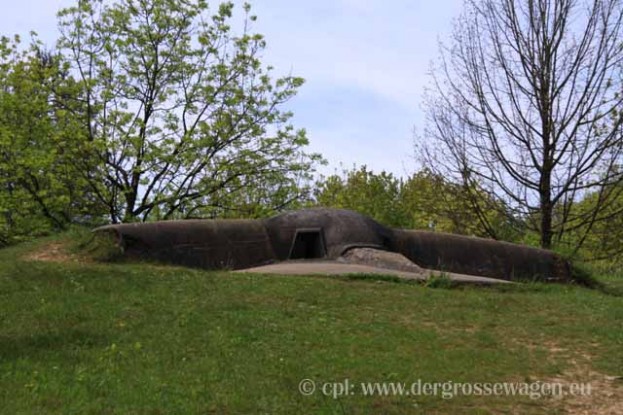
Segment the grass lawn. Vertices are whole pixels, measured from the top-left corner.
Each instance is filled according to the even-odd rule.
[[[32,254],[55,239],[0,250],[0,412],[8,414],[370,414],[507,414],[623,413],[623,275],[598,277],[610,288],[604,291],[572,286],[534,284],[510,287],[465,287],[445,289],[366,278],[284,277],[212,272],[142,264],[100,264],[70,260],[61,262],[34,260]],[[589,396],[465,396],[364,396],[360,382],[399,382],[437,382],[591,383]],[[298,391],[302,379],[314,380],[316,388],[308,397]],[[350,394],[339,396],[347,379]]]

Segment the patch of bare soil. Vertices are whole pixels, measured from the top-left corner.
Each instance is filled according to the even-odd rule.
[[[571,415],[591,415],[595,414],[606,415],[619,415],[623,414],[623,381],[620,377],[610,376],[591,370],[583,368],[579,368],[563,373],[562,375],[551,380],[553,382],[559,382],[570,387],[573,384],[582,383],[587,385],[587,390],[580,394],[570,394],[554,397],[552,403],[554,407],[559,408],[565,413]]]
[[[551,359],[563,359],[570,364],[569,368],[558,375],[544,380],[549,383],[562,385],[562,395],[553,395],[547,403],[553,412],[571,415],[623,415],[623,377],[607,375],[592,369],[592,356],[588,350],[582,353],[568,349],[550,341],[540,344],[549,351]],[[591,349],[599,345],[593,343],[589,343]]]
[[[70,253],[66,245],[62,242],[56,241],[41,246],[37,249],[28,253],[25,257],[26,260],[60,262],[81,262],[81,259],[77,255]]]
[[[619,415],[623,414],[623,377],[606,375],[592,369],[590,364],[585,361],[572,360],[572,367],[558,376],[548,379],[548,382],[554,382],[565,385],[563,396],[552,396],[551,405],[563,413],[570,415]],[[573,388],[577,389],[575,393],[571,393]]]

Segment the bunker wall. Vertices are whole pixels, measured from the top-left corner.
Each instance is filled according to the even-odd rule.
[[[250,267],[272,262],[275,258],[265,227],[260,221],[246,220],[184,220],[147,223],[113,225],[100,228],[96,231],[112,231],[117,233],[126,256],[152,261],[209,269],[237,269]]]
[[[394,230],[394,249],[422,267],[444,271],[517,281],[522,280],[531,280],[559,282],[571,280],[570,266],[563,258],[553,252],[545,250],[509,243],[496,241],[480,238],[433,232],[402,230]]]

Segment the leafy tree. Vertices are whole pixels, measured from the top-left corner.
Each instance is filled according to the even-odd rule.
[[[234,36],[229,23],[233,14],[233,4],[225,1],[210,17],[208,3],[203,0],[122,0],[111,2],[100,0],[80,0],[77,6],[59,12],[61,33],[59,46],[81,88],[78,100],[84,104],[73,113],[81,123],[90,157],[76,161],[97,200],[105,206],[112,222],[216,215],[231,211],[240,200],[266,204],[268,209],[277,209],[300,197],[302,193],[297,184],[309,178],[321,156],[304,152],[308,141],[304,130],[296,130],[288,123],[291,114],[280,109],[304,82],[301,78],[289,76],[272,81],[269,67],[263,67],[259,59],[266,43],[261,35],[251,33],[249,27],[255,19],[247,4],[242,35]]]
[[[499,213],[505,209],[501,203],[475,184],[470,185],[474,187],[468,190],[464,184],[452,182],[445,178],[427,169],[423,169],[406,179],[401,187],[401,207],[409,219],[405,227],[417,229],[428,229],[453,233],[505,240],[515,240],[519,237],[519,233],[513,230],[507,215]]]
[[[182,216],[181,211],[179,217],[226,218],[260,218],[272,216],[276,213],[285,209],[296,209],[304,206],[308,203],[311,193],[309,181],[305,179],[284,181],[282,171],[276,170],[272,176],[267,171],[262,181],[258,182],[251,177],[244,178],[246,182],[241,178],[236,179],[230,188],[225,188],[221,189],[213,195],[214,204],[196,211],[194,215]],[[232,192],[231,188],[240,189]]]
[[[86,219],[86,214],[97,215],[98,211],[90,202],[84,184],[76,173],[73,162],[78,155],[79,139],[59,101],[55,99],[56,93],[60,96],[71,89],[71,85],[57,56],[43,51],[35,36],[30,47],[22,48],[18,37],[11,39],[2,36],[0,40],[0,227],[0,243],[8,243],[17,238],[32,234],[40,234],[56,229],[62,229],[75,220]]]
[[[335,174],[321,180],[316,184],[315,203],[321,206],[354,210],[371,217],[388,226],[401,226],[405,223],[406,217],[401,209],[400,197],[401,185],[400,181],[390,173],[384,171],[379,174],[375,174],[364,165],[359,168],[343,172],[342,176]]]
[[[616,196],[604,195],[597,192],[590,193],[572,207],[575,216],[580,216],[586,212],[591,212],[595,211],[595,205],[602,204],[601,214],[608,217],[608,221],[570,223],[570,230],[565,236],[564,242],[566,246],[573,247],[571,253],[585,260],[594,261],[606,261],[613,265],[621,265],[623,261],[623,192],[621,188],[623,184],[619,184],[615,187],[607,188],[603,191],[610,192]],[[609,202],[603,205],[603,199]]]
[[[621,170],[623,116],[616,111],[622,107],[620,63],[623,59],[623,3],[619,0],[597,0],[586,2],[575,0],[467,0],[465,12],[457,22],[450,47],[441,46],[441,63],[434,71],[434,82],[425,105],[429,121],[422,145],[422,153],[429,167],[444,176],[462,182],[477,183],[505,201],[504,206],[512,207],[511,214],[539,234],[541,247],[548,248],[562,239],[572,226],[590,230],[590,224],[609,219],[604,208],[616,194],[604,190],[620,183],[623,178]],[[573,210],[573,203],[593,191],[603,196],[590,210]]]
[[[351,209],[367,215],[388,226],[415,229],[425,229],[508,240],[517,239],[520,235],[513,231],[506,216],[498,212],[504,208],[497,206],[498,202],[482,190],[466,191],[463,185],[451,182],[429,170],[422,170],[405,179],[399,179],[384,171],[377,175],[364,166],[348,171],[344,171],[341,176],[336,174],[322,179],[317,183],[314,203],[321,206]],[[471,199],[475,195],[480,198],[479,203],[474,204]]]

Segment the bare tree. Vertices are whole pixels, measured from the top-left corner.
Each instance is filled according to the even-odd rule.
[[[582,229],[587,232],[593,224],[607,217],[601,213],[619,195],[612,190],[623,178],[620,162],[623,149],[621,105],[621,67],[623,56],[622,0],[466,0],[464,12],[456,22],[450,45],[441,45],[441,60],[433,71],[433,87],[428,91],[424,105],[427,116],[426,140],[417,143],[427,165],[438,172],[466,183],[479,183],[511,207],[514,216],[522,218],[531,229],[539,233],[541,247],[549,248],[571,230]],[[575,201],[587,194],[598,192],[599,201],[592,210],[580,212],[572,208]]]

